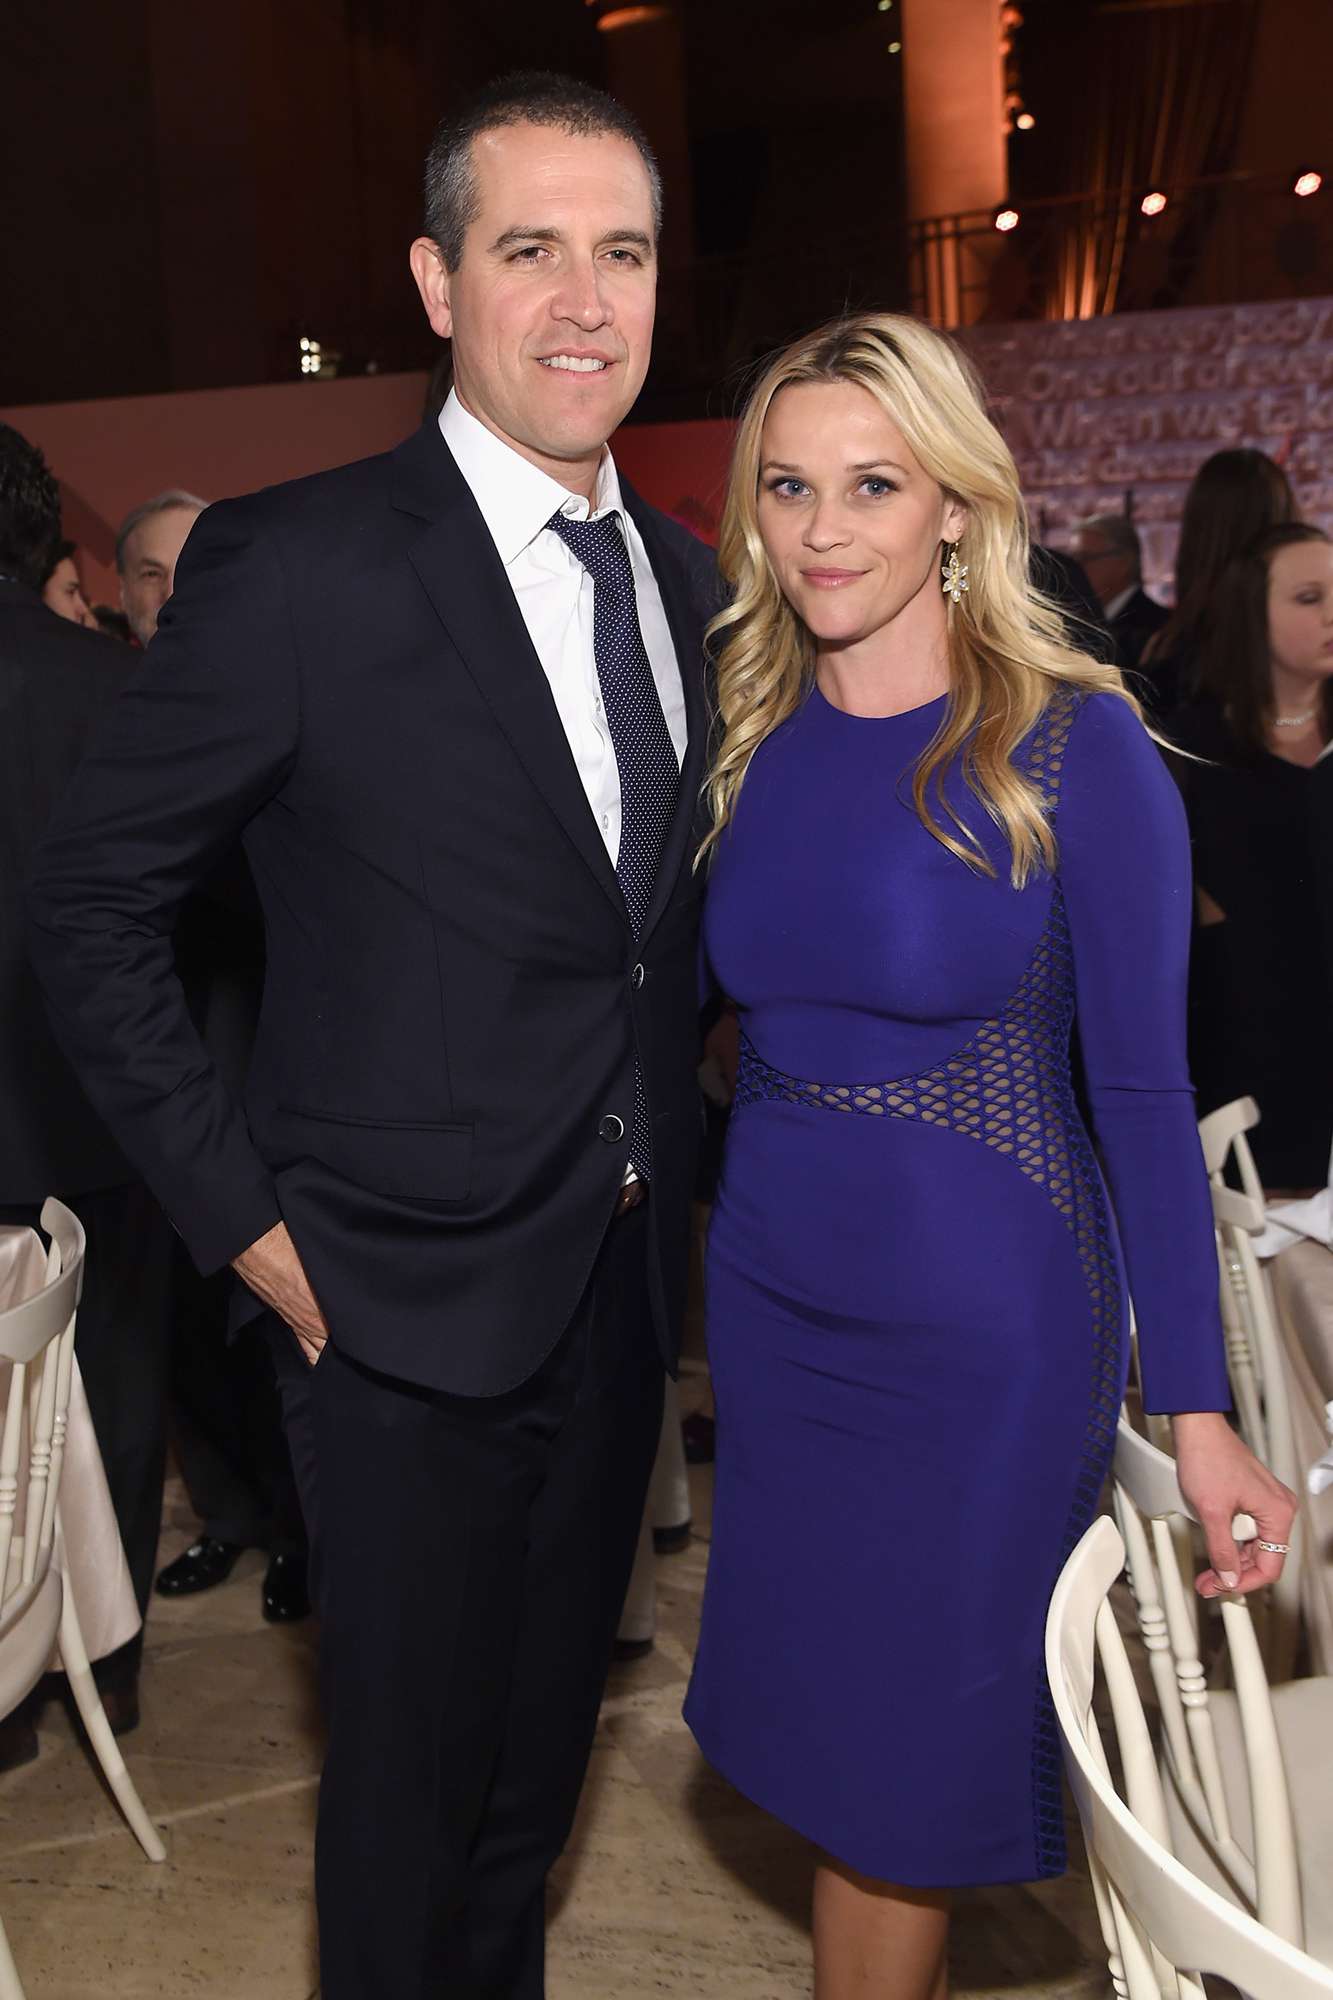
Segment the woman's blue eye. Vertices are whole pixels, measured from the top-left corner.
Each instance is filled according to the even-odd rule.
[[[796,497],[792,489],[805,490],[802,481],[790,476],[775,479],[768,482],[768,491],[786,498]]]
[[[872,492],[872,497],[880,497],[885,494],[898,491],[895,483],[879,475],[869,475],[862,481],[864,488]]]

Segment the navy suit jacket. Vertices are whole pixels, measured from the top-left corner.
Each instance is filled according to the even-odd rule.
[[[281,1218],[288,1224],[338,1346],[396,1377],[458,1393],[492,1395],[526,1380],[553,1346],[585,1289],[626,1165],[636,1049],[652,1118],[651,1288],[658,1341],[670,1362],[682,1305],[698,1120],[696,1065],[697,800],[706,760],[702,630],[716,603],[712,552],[622,486],[661,588],[685,689],[689,745],[652,907],[637,942],[545,678],[484,521],[433,422],[392,453],[207,509],[192,530],[160,628],[137,677],[112,708],[40,852],[30,892],[31,946],[59,1034],[93,1099],[206,1271],[224,1265]],[[254,1056],[242,1104],[203,1049],[173,969],[171,935],[180,904],[241,835],[263,911],[268,967]]]

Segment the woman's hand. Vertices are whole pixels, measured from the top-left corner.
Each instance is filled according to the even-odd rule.
[[[1275,1581],[1282,1572],[1284,1557],[1261,1548],[1260,1542],[1288,1544],[1297,1508],[1296,1497],[1253,1455],[1220,1412],[1181,1413],[1172,1419],[1179,1485],[1204,1531],[1211,1566],[1196,1579],[1196,1588],[1203,1598],[1251,1592]],[[1233,1517],[1243,1512],[1256,1522],[1256,1540],[1238,1544],[1232,1532]]]

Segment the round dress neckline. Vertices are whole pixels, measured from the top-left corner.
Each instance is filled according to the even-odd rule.
[[[908,709],[883,716],[861,716],[842,709],[830,700],[815,681],[812,685],[812,693],[823,708],[830,714],[854,724],[883,724],[899,722],[923,715],[945,703],[948,698],[947,692]]]

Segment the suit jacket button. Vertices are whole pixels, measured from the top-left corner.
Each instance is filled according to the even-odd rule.
[[[642,988],[645,978],[645,969],[641,962],[633,967],[630,976],[630,982],[633,989],[637,991]]]
[[[601,1139],[609,1143],[615,1143],[622,1139],[625,1133],[624,1121],[616,1114],[608,1114],[601,1119],[598,1130]]]

